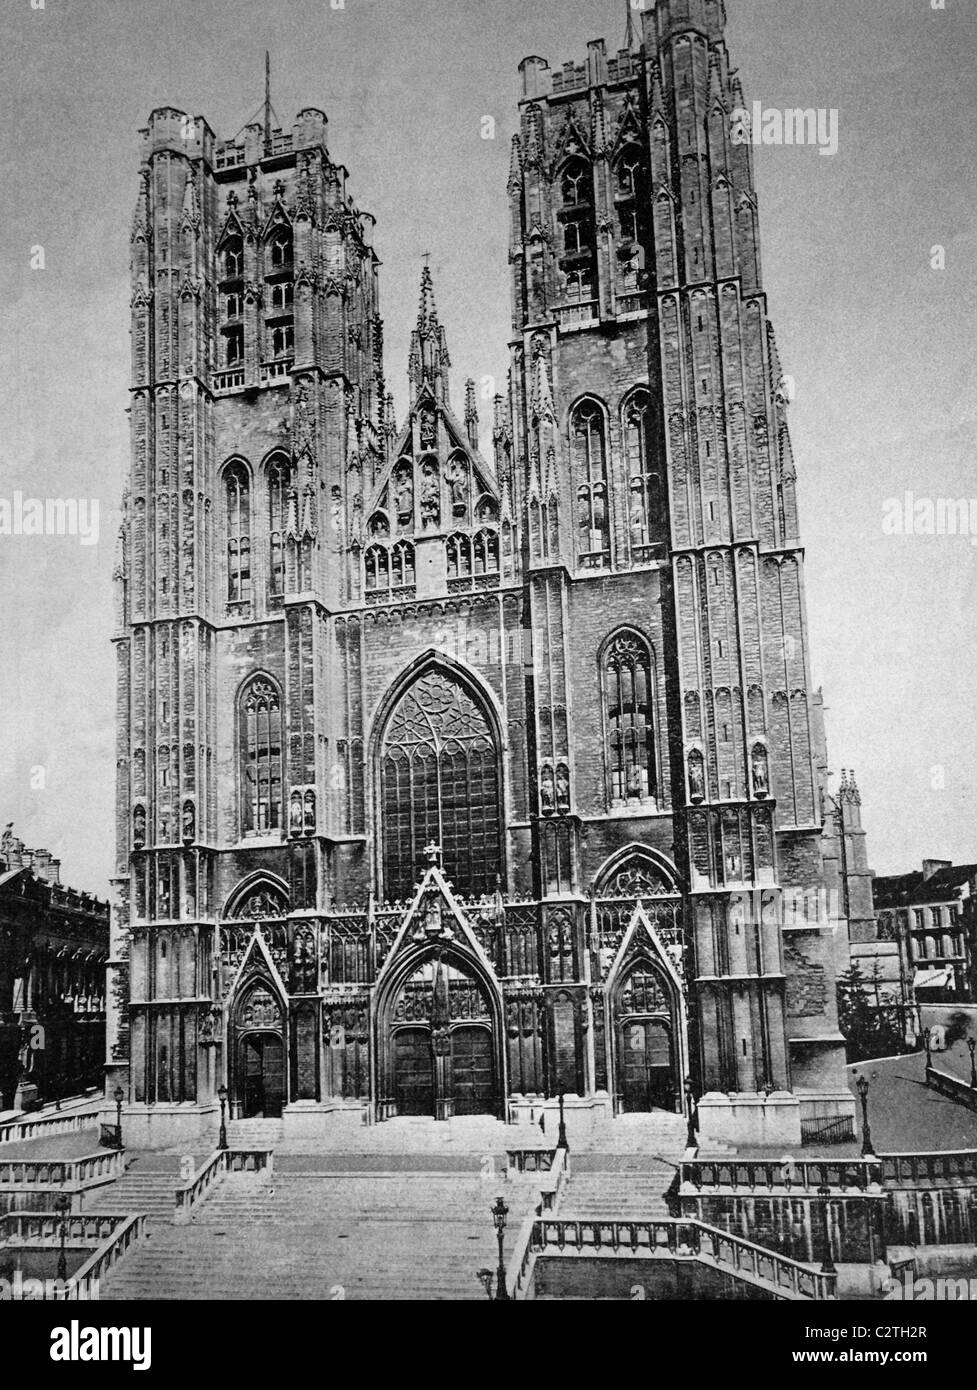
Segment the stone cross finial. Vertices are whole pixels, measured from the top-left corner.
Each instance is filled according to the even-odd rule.
[[[429,866],[434,867],[440,867],[441,847],[432,840],[422,851],[426,858]]]

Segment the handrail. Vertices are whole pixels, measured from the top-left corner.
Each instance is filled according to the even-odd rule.
[[[883,1165],[879,1157],[856,1160],[798,1159],[790,1157],[780,1161],[757,1161],[734,1159],[685,1161],[680,1164],[681,1183],[690,1185],[698,1191],[709,1189],[756,1192],[781,1192],[785,1195],[815,1191],[822,1186],[846,1193],[854,1189],[867,1195],[870,1188],[878,1188],[882,1178]]]
[[[56,1160],[42,1159],[0,1159],[0,1187],[71,1187],[75,1189],[110,1181],[124,1172],[124,1150],[101,1150],[96,1153],[71,1159]]]
[[[176,1188],[175,1193],[175,1203],[174,1224],[186,1224],[190,1218],[190,1210],[195,1203],[202,1198],[227,1170],[227,1150],[218,1149],[211,1155],[192,1180]]]
[[[126,1218],[70,1279],[59,1301],[97,1299],[102,1276],[144,1235],[146,1219],[145,1214],[137,1214]]]
[[[83,1112],[29,1119],[17,1119],[0,1123],[0,1144],[26,1141],[32,1138],[79,1132],[90,1128],[97,1129],[99,1110],[90,1112]]]
[[[146,1218],[144,1214],[127,1216],[74,1214],[63,1217],[42,1213],[15,1213],[0,1219],[0,1226],[21,1236],[17,1243],[9,1238],[3,1243],[6,1248],[46,1248],[60,1245],[62,1226],[66,1228],[65,1247],[70,1248],[89,1247],[94,1239],[101,1242],[76,1272],[65,1281],[45,1279],[29,1280],[30,1292],[20,1294],[15,1287],[9,1296],[15,1301],[40,1299],[50,1301],[94,1300],[98,1298],[101,1277],[144,1235]]]
[[[931,1185],[935,1182],[941,1182],[945,1185],[977,1186],[977,1150],[939,1151],[923,1153],[886,1153],[878,1156],[882,1166],[882,1180],[886,1188],[901,1188]]]
[[[569,1150],[559,1147],[552,1151],[538,1151],[550,1153],[551,1165],[540,1188],[540,1201],[532,1212],[526,1216],[519,1230],[506,1270],[506,1283],[511,1299],[516,1300],[525,1297],[531,1283],[531,1275],[535,1260],[532,1247],[534,1227],[544,1211],[555,1211],[569,1177]]]
[[[19,1248],[43,1248],[60,1245],[62,1226],[65,1231],[65,1244],[71,1248],[88,1248],[109,1236],[127,1217],[113,1214],[67,1213],[63,1216],[49,1212],[12,1212],[0,1217],[0,1247]]]
[[[778,1298],[797,1300],[834,1300],[837,1295],[837,1274],[827,1274],[766,1248],[693,1219],[638,1221],[568,1220],[541,1217],[534,1222],[530,1250],[531,1254],[619,1254],[628,1258],[677,1259],[698,1261],[775,1294]],[[524,1258],[522,1268],[529,1262]]]
[[[925,1068],[926,1083],[939,1093],[971,1110],[977,1111],[977,1089],[970,1082],[952,1074],[940,1071],[930,1065]]]
[[[551,1170],[558,1153],[557,1149],[528,1148],[524,1149],[506,1149],[508,1172],[530,1173],[547,1172]]]
[[[188,1224],[190,1217],[190,1210],[197,1202],[201,1201],[222,1176],[229,1172],[252,1171],[256,1172],[270,1169],[273,1161],[273,1149],[218,1149],[208,1159],[195,1177],[175,1190],[175,1203],[174,1224]]]

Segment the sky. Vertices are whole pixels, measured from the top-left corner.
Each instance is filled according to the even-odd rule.
[[[509,334],[506,179],[523,56],[582,61],[590,38],[623,44],[626,0],[348,0],[186,0],[42,0],[4,0],[4,42],[0,50],[0,188],[0,497],[98,499],[100,542],[85,546],[77,536],[0,536],[0,820],[62,859],[64,880],[107,896],[113,856],[114,737],[113,554],[118,505],[128,464],[129,232],[137,187],[138,133],[154,106],[171,105],[206,118],[221,138],[233,136],[262,103],[264,50],[272,52],[274,108],[285,131],[305,105],[327,110],[331,155],[348,166],[355,200],[376,216],[388,371],[402,419],[409,331],[416,315],[421,255],[430,251],[441,317],[449,335],[456,405],[466,376],[504,378]],[[784,369],[796,382],[792,416],[815,684],[824,686],[831,769],[856,769],[872,867],[881,874],[907,871],[927,856],[976,861],[977,501],[971,502],[974,536],[886,533],[887,502],[977,498],[975,147],[973,77],[977,46],[977,5],[965,0],[793,0],[727,0],[729,46],[750,103],[838,111],[839,152],[773,145],[756,150],[764,281]],[[487,114],[495,119],[495,139],[482,139]]]

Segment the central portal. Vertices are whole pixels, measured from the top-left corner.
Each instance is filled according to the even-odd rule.
[[[489,1001],[482,983],[459,967],[435,955],[414,971],[403,987],[394,1005],[390,1039],[392,1113],[401,1116],[432,1116],[440,1120],[462,1115],[499,1114],[500,1098],[496,1033]]]

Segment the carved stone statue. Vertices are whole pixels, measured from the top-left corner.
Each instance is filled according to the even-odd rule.
[[[410,473],[406,468],[399,471],[395,478],[394,493],[397,519],[402,524],[409,524],[413,517],[413,481]]]
[[[763,744],[756,744],[753,749],[751,757],[754,794],[759,798],[767,797],[769,791],[768,753]]]
[[[437,469],[429,465],[425,470],[421,485],[421,515],[425,525],[438,525],[440,521],[440,499]]]
[[[185,802],[182,814],[182,837],[185,843],[192,843],[196,837],[196,825],[195,808],[192,802]]]
[[[294,793],[290,801],[289,816],[289,828],[291,833],[296,834],[301,834],[303,827],[303,810],[301,797],[298,793]]]
[[[419,429],[420,444],[422,448],[434,448],[436,441],[436,421],[433,409],[426,406],[420,414]]]
[[[693,801],[703,801],[705,796],[703,755],[695,750],[689,755],[688,764],[688,771],[690,796]]]
[[[570,789],[568,771],[565,766],[559,765],[556,771],[555,785],[557,810],[561,812],[568,812],[570,807]]]
[[[544,815],[552,815],[555,811],[555,786],[553,770],[549,767],[544,767],[540,780],[540,794],[541,810]]]
[[[464,517],[467,512],[467,472],[464,466],[455,460],[446,474],[446,481],[450,492],[452,512],[455,517]]]

